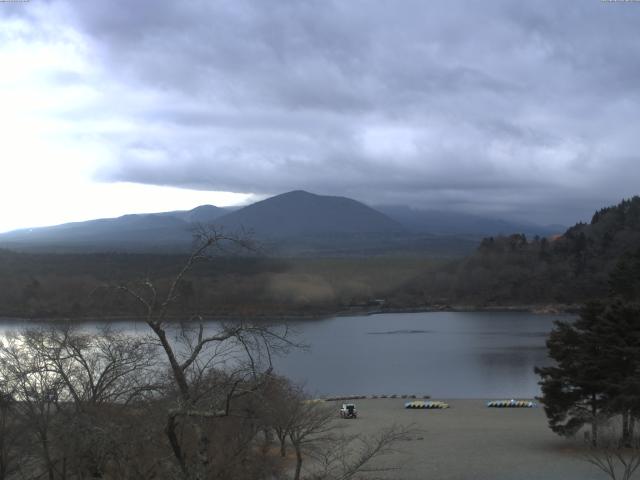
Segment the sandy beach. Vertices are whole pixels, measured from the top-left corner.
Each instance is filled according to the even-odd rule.
[[[486,400],[459,400],[437,399],[446,401],[452,408],[441,410],[406,410],[403,404],[408,400],[398,399],[368,399],[355,401],[359,412],[358,420],[339,420],[347,433],[373,434],[378,429],[395,424],[412,425],[420,432],[411,435],[411,439],[398,444],[397,451],[379,461],[385,465],[400,465],[402,469],[390,472],[372,474],[371,478],[399,479],[476,480],[593,480],[607,478],[580,457],[581,445],[580,440],[567,440],[556,435],[548,428],[543,408],[486,408]],[[339,408],[342,402],[327,402]]]

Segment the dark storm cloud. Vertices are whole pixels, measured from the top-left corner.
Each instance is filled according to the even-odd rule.
[[[585,217],[594,209],[638,192],[640,138],[637,134],[640,94],[640,3],[531,1],[386,2],[364,1],[216,1],[163,2],[118,0],[106,2],[51,3],[84,38],[92,60],[101,73],[90,81],[106,84],[100,112],[83,111],[80,115],[103,115],[128,121],[129,128],[103,134],[114,156],[97,174],[99,179],[267,194],[302,188],[322,193],[349,195],[373,204],[404,203],[431,208],[450,208],[528,217],[542,221],[571,221]]]

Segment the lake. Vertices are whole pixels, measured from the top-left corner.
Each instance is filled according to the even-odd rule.
[[[276,371],[306,385],[307,390],[314,395],[387,394],[424,394],[442,398],[499,398],[532,397],[539,394],[538,380],[533,371],[534,366],[548,365],[550,361],[546,355],[545,340],[556,319],[573,317],[558,315],[541,315],[519,312],[426,312],[422,313],[381,314],[366,316],[337,317],[320,320],[291,322],[302,341],[309,345],[308,351],[296,351],[275,360]],[[145,324],[130,322],[116,323],[119,328],[139,334],[146,331]],[[0,325],[0,333],[23,326],[24,322],[6,319]],[[97,328],[95,322],[82,328]]]
[[[539,315],[522,312],[427,312],[344,317],[294,324],[311,347],[308,352],[294,352],[277,362],[278,370],[296,380],[305,383],[310,392],[324,395],[359,394],[427,394],[433,397],[456,398],[532,397],[539,394],[538,380],[533,371],[534,366],[548,365],[550,361],[547,356],[545,341],[555,319],[569,319],[573,317],[558,315]]]

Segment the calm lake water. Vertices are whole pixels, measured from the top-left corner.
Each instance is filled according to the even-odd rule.
[[[329,318],[324,320],[294,322],[291,324],[299,334],[299,340],[309,345],[309,351],[296,351],[275,360],[277,371],[305,385],[309,392],[319,395],[378,394],[424,394],[444,398],[493,398],[532,397],[540,393],[533,367],[549,364],[545,346],[545,339],[555,319],[572,318],[560,315],[536,315],[528,313],[500,312],[429,312]],[[138,333],[146,332],[146,325],[129,322],[117,323],[118,328]],[[22,327],[25,323],[5,319],[0,325],[0,335],[5,331]],[[95,328],[98,324],[91,324],[83,328]]]
[[[427,394],[434,397],[455,398],[532,397],[539,394],[538,380],[533,371],[534,366],[548,365],[550,361],[546,353],[545,341],[555,319],[571,319],[567,316],[506,312],[428,312],[333,318],[316,322],[296,325],[311,347],[309,352],[294,352],[277,362],[280,371],[292,378],[306,383],[308,390],[320,394]]]

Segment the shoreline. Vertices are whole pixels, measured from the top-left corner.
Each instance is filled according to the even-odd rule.
[[[335,422],[348,435],[375,436],[381,429],[397,425],[412,426],[413,433],[406,439],[395,445],[392,453],[379,459],[373,466],[400,466],[398,470],[376,473],[376,478],[392,480],[420,480],[427,478],[442,480],[570,480],[595,480],[603,478],[601,473],[583,459],[584,443],[578,439],[566,439],[555,434],[549,429],[543,408],[487,408],[485,399],[457,399],[437,398],[450,404],[447,409],[404,409],[404,399],[355,400],[359,418],[345,420],[337,418]],[[336,417],[340,402],[327,402],[336,408]]]
[[[383,309],[377,313],[409,313],[432,312],[527,312],[537,314],[573,314],[578,312],[581,308],[581,304],[536,304],[524,305],[520,304],[512,305],[457,305],[435,305],[428,307],[403,307]]]
[[[530,313],[540,315],[569,315],[578,313],[582,305],[577,304],[533,304],[531,305],[436,305],[420,307],[396,307],[368,309],[364,308],[355,308],[327,313],[293,313],[271,314],[253,314],[225,313],[204,315],[201,321],[239,321],[243,320],[250,321],[283,322],[291,321],[320,320],[336,317],[365,316],[384,314],[454,312],[515,312]],[[26,317],[0,314],[0,321],[41,322],[70,322],[74,323],[144,321],[143,318],[122,315],[102,316],[66,317],[40,316]],[[184,321],[184,317],[174,316],[166,316],[167,321]]]

